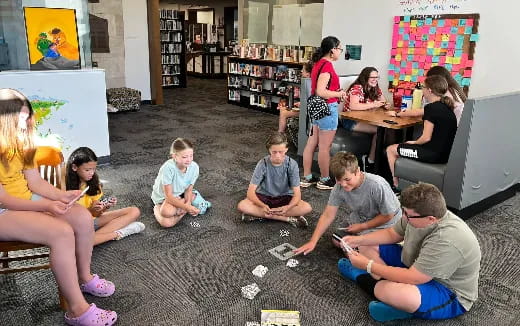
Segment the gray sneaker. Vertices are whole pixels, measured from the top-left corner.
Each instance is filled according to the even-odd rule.
[[[333,178],[329,178],[324,182],[320,180],[316,185],[317,188],[321,190],[329,190],[333,189],[336,184],[336,182]]]
[[[308,227],[308,223],[304,216],[299,216],[297,217],[289,217],[288,219],[288,223],[295,227],[304,228]]]
[[[241,216],[241,221],[246,223],[256,221],[264,221],[264,219],[262,218],[256,217],[251,215],[243,214]]]
[[[310,179],[306,178],[307,177],[302,177],[300,183],[300,187],[305,188],[306,188],[312,185],[317,183],[320,179],[317,177],[313,175]]]
[[[119,236],[118,235],[117,240],[119,240],[130,235],[142,232],[145,228],[145,225],[141,222],[133,222],[129,224],[129,225],[118,230],[116,232]]]

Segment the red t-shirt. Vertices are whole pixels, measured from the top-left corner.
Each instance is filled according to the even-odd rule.
[[[367,98],[365,98],[365,96],[363,88],[361,84],[355,84],[348,92],[345,104],[343,108],[343,111],[350,111],[350,100],[351,96],[355,96],[359,97],[359,103],[370,103],[375,102]],[[382,97],[382,92],[380,88],[378,88],[378,94],[377,92],[378,99]]]
[[[338,91],[340,88],[339,78],[334,69],[332,63],[328,60],[323,58],[314,64],[311,73],[311,78],[312,82],[311,87],[311,94],[314,94],[316,89],[318,76],[317,74],[321,67],[320,75],[326,73],[330,74],[330,85],[327,89],[333,91]],[[339,102],[339,98],[334,97],[327,100],[326,99],[327,103]]]

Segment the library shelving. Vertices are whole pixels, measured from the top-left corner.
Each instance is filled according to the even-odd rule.
[[[184,37],[184,11],[180,11],[167,9],[160,9],[160,32],[161,54],[162,80],[162,85],[164,88],[175,87],[186,87],[186,64],[185,59],[186,47]]]
[[[286,62],[267,60],[246,58],[242,58],[235,56],[230,56],[228,62],[228,103],[272,113],[278,113],[277,106],[281,101],[287,104],[291,91],[293,94],[294,101],[299,101],[301,73],[303,63],[293,62]]]

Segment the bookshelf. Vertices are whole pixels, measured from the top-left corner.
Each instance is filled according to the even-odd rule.
[[[299,101],[301,77],[302,63],[294,62],[285,62],[268,60],[245,58],[230,56],[228,62],[228,103],[241,106],[273,113],[278,113],[277,107],[280,101],[288,102],[289,89],[294,90],[294,102]]]
[[[185,59],[186,47],[184,37],[184,12],[175,10],[165,9],[160,9],[160,32],[161,54],[162,80],[162,85],[164,88],[179,87],[186,87],[186,64]]]

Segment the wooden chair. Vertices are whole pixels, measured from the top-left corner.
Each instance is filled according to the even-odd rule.
[[[36,244],[14,241],[0,241],[0,274],[7,274],[26,271],[30,271],[44,269],[50,269],[50,262],[48,261],[49,253],[49,249],[45,246],[40,244]],[[65,189],[64,174],[64,160],[63,155],[60,150],[52,147],[45,146],[43,147],[38,147],[36,154],[36,160],[41,176],[51,184],[63,190]],[[68,305],[60,292],[59,297],[60,307],[65,311]],[[9,262],[24,262],[24,264],[19,266],[12,266]],[[39,259],[39,262],[34,263],[34,259]]]

